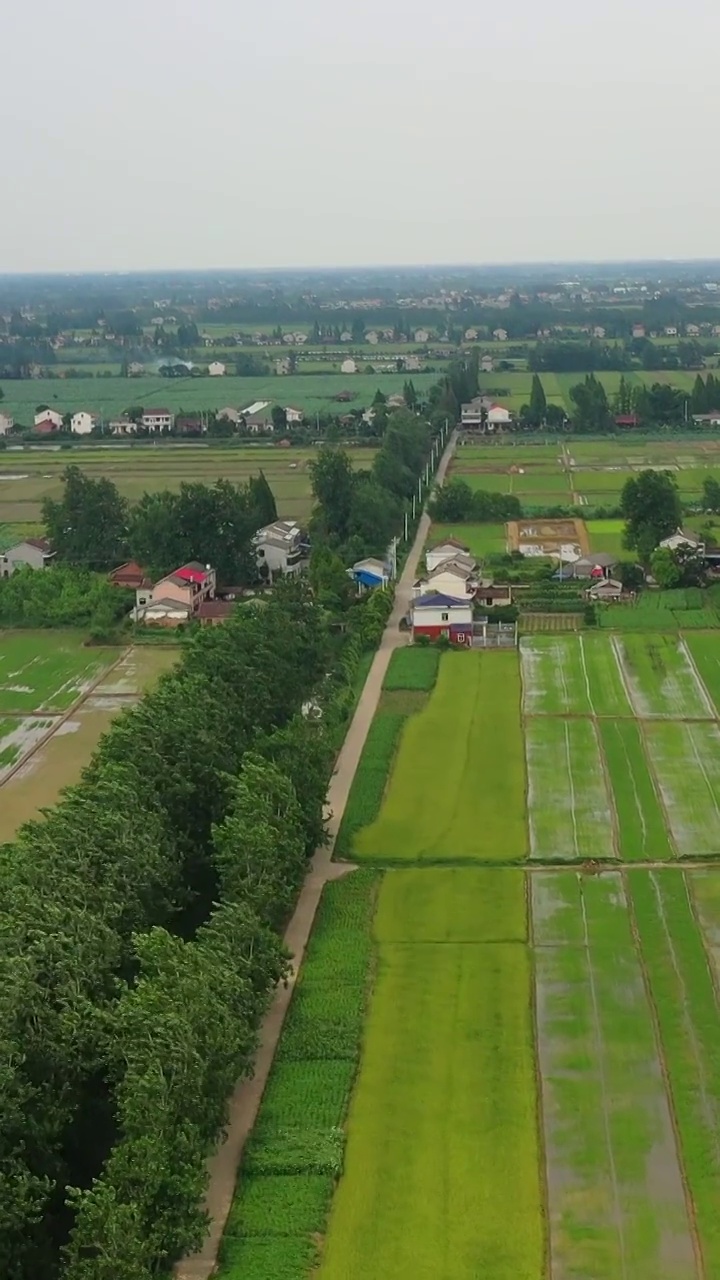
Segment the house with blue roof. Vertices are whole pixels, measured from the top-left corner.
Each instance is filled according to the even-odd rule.
[[[389,579],[388,566],[377,558],[369,557],[355,563],[349,571],[360,590],[364,591],[387,586]]]
[[[472,600],[467,598],[462,599],[437,592],[431,591],[414,599],[411,606],[411,621],[413,641],[422,635],[433,641],[444,635],[452,644],[465,645],[472,645],[473,624]]]

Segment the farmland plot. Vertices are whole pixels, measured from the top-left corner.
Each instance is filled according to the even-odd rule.
[[[625,634],[612,640],[634,709],[638,716],[682,719],[713,718],[715,711],[699,679],[684,641],[675,636],[662,634]]]
[[[437,682],[425,708],[405,722],[399,749],[378,819],[355,834],[352,856],[383,861],[512,861],[526,856],[524,760],[520,716],[520,685],[517,655],[514,651],[449,653],[442,656]]]
[[[666,721],[646,723],[644,729],[648,752],[664,804],[674,842],[681,857],[699,857],[720,854],[720,731],[715,723]]]
[[[47,733],[57,721],[40,717],[9,717],[0,719],[0,782]]]
[[[524,637],[521,646],[523,689],[523,708],[526,714],[549,713],[612,715],[630,715],[630,707],[613,651],[607,637],[602,634]]]
[[[0,712],[62,711],[68,708],[108,664],[120,655],[120,650],[83,647],[78,633],[61,631],[0,632]]]
[[[379,971],[368,1017],[362,1059],[350,1111],[344,1171],[336,1193],[327,1230],[320,1280],[441,1280],[478,1280],[539,1280],[544,1270],[543,1220],[539,1168],[529,955],[525,941],[492,942],[501,919],[491,921],[479,906],[479,926],[465,942],[433,941],[446,931],[445,907],[436,921],[433,893],[417,892],[418,879],[446,874],[435,870],[388,872],[381,889],[376,929],[379,946]],[[519,901],[509,904],[508,937],[516,929],[523,893],[522,874],[509,870],[483,871],[482,876],[460,869],[453,894],[493,900],[498,877],[503,877],[501,898],[508,906],[508,886]],[[403,926],[404,876],[415,877]],[[463,930],[472,919],[467,910]]]
[[[694,903],[704,938],[706,947],[716,976],[716,982],[720,990],[720,870],[715,868],[711,870],[691,871],[686,872],[686,881],[691,891],[691,898]]]
[[[594,877],[564,872],[532,876],[538,1040],[542,1085],[549,1202],[550,1238],[553,1280],[573,1280],[577,1277],[610,1277],[628,1280],[687,1280],[695,1275],[693,1246],[672,1122],[640,966],[633,942],[620,873],[613,872]]]
[[[716,714],[720,714],[720,638],[715,634],[692,634],[685,638],[685,643],[700,677],[714,704]]]
[[[640,727],[635,720],[603,720],[598,727],[607,766],[618,820],[618,833],[621,857],[625,861],[654,860],[668,860],[676,856],[670,840],[660,799],[646,756]]]
[[[617,857],[614,833],[614,812],[606,788],[603,766],[595,724],[592,720],[535,717],[525,722],[531,858],[558,861]]]
[[[642,956],[659,1029],[671,1095],[679,1133],[681,1155],[694,1210],[706,1278],[720,1276],[720,1042],[720,1008],[707,957],[689,899],[684,877],[671,870],[648,872],[630,870],[628,878]]]

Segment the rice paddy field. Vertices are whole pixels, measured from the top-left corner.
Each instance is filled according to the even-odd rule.
[[[485,1280],[707,1280],[720,1274],[720,729],[720,639],[716,633],[594,632],[525,635],[518,651],[445,653],[411,648],[394,653],[335,850],[358,868],[327,887],[254,1132],[241,1167],[218,1273],[223,1280]]]
[[[132,705],[176,659],[177,650],[170,647],[101,648],[85,646],[79,632],[50,631],[0,631],[0,844],[13,838],[19,826],[56,801],[62,789],[76,781],[105,730],[120,711]]]
[[[311,487],[309,465],[317,452],[312,449],[291,449],[269,445],[226,448],[212,446],[158,443],[129,446],[101,446],[92,448],[7,451],[0,455],[0,536],[4,526],[12,530],[12,536],[23,536],[23,528],[31,536],[39,526],[43,498],[59,498],[62,491],[61,473],[71,463],[78,466],[91,478],[105,477],[113,481],[123,495],[134,503],[146,492],[164,489],[177,490],[182,482],[213,483],[220,478],[242,484],[262,470],[271,485],[281,517],[303,519],[309,515],[311,507]],[[370,467],[374,453],[373,449],[356,448],[349,450],[356,468]]]
[[[616,506],[626,480],[635,473],[648,467],[669,469],[675,477],[682,498],[689,503],[699,502],[704,479],[709,475],[720,476],[720,438],[709,434],[702,437],[677,435],[655,440],[633,438],[585,440],[581,438],[549,438],[530,442],[516,437],[499,440],[469,440],[458,447],[449,472],[449,479],[462,479],[475,490],[517,495],[525,508],[573,504],[595,508]],[[607,532],[614,537],[597,545],[596,550],[620,551],[620,526]],[[500,399],[510,408],[519,408],[511,396]],[[554,375],[557,382],[566,375]],[[503,376],[525,378],[521,374]]]

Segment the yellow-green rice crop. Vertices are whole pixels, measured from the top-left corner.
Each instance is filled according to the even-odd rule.
[[[357,857],[391,862],[418,861],[512,861],[524,858],[527,847],[525,819],[525,775],[520,710],[520,685],[517,652],[513,651],[448,653],[442,658],[437,682],[425,709],[407,720],[385,798],[377,821],[357,834],[352,851]]]
[[[380,895],[378,930],[380,938],[378,978],[369,1013],[360,1071],[351,1107],[344,1169],[331,1212],[318,1280],[497,1280],[539,1280],[544,1274],[544,1225],[540,1182],[529,953],[524,942],[481,942],[489,917],[481,898],[498,901],[497,929],[511,936],[523,911],[523,875],[511,870],[459,871],[455,897],[463,891],[478,904],[479,932],[465,941],[420,941],[446,932],[448,902],[441,899],[435,925],[432,893],[418,892],[418,877],[438,878],[435,869],[408,872],[400,869],[387,873]],[[404,929],[401,915],[402,900],[408,903]],[[471,925],[472,913],[467,909],[463,928]]]

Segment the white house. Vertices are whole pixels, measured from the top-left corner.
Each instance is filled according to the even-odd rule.
[[[414,340],[418,343],[426,343],[429,341],[430,335],[429,331],[424,328],[419,328],[414,333]]]
[[[355,563],[347,572],[353,578],[361,591],[387,586],[389,579],[388,568],[382,561],[374,557],[367,557]]]
[[[7,434],[13,429],[14,423],[14,419],[4,413],[0,413],[0,436],[3,436]]]
[[[664,329],[664,334],[668,337],[678,337],[678,331],[676,326],[666,326]]]
[[[659,544],[660,548],[667,549],[673,551],[680,548],[703,555],[705,551],[705,545],[703,541],[690,531],[683,530],[678,528],[675,533],[662,540]]]
[[[369,330],[365,336],[366,342],[372,345],[377,345],[379,340],[379,336],[376,330]]]
[[[482,372],[489,373],[493,371],[494,365],[493,356],[486,354],[481,357],[480,366]]]
[[[145,411],[142,415],[141,423],[144,428],[151,432],[158,432],[171,431],[174,419],[170,411],[164,408],[158,408]]]
[[[493,337],[496,341],[503,342],[507,341],[508,337],[507,330],[503,328],[498,328],[493,331]]]
[[[685,328],[686,335],[689,337],[698,337],[701,331],[698,325],[692,324],[687,324]]]
[[[344,374],[353,374],[357,373],[357,365],[355,360],[351,358],[343,360],[340,367],[340,372]]]
[[[469,548],[458,540],[450,538],[426,550],[425,561],[428,574],[445,562],[457,560],[460,554],[473,563]]]
[[[464,333],[464,340],[469,342],[477,340],[478,334],[476,328],[467,328]]]
[[[613,579],[603,579],[594,583],[585,593],[588,599],[595,601],[610,600],[619,600],[623,592],[623,587],[620,581]]]
[[[415,582],[412,594],[415,599],[429,592],[442,594],[466,601],[472,599],[480,583],[475,565],[467,557],[458,557],[444,562]]]
[[[208,373],[210,377],[224,376],[226,373],[226,368],[225,364],[219,361],[213,361],[208,366]]]
[[[43,537],[38,538],[28,538],[0,554],[0,577],[10,577],[16,569],[28,566],[34,569],[44,569],[48,567],[53,559],[54,553],[48,540]]]
[[[37,411],[34,417],[34,425],[37,426],[41,423],[45,422],[49,420],[53,423],[55,429],[60,430],[63,425],[63,419],[61,414],[50,408]]]
[[[278,520],[258,530],[253,539],[258,567],[266,565],[271,578],[278,574],[292,574],[299,570],[303,557],[302,534],[300,526],[294,521]]]
[[[493,430],[498,427],[509,425],[512,420],[511,412],[503,406],[493,402],[487,411],[487,426],[488,430]]]
[[[472,604],[466,600],[462,600],[436,592],[431,592],[414,600],[411,606],[411,620],[413,640],[424,635],[433,641],[445,635],[452,643],[467,645],[472,644]]]
[[[285,410],[286,420],[288,425],[295,425],[301,423],[304,417],[304,413],[301,409],[291,406],[285,406]]]
[[[606,331],[603,325],[595,325],[593,329],[593,337],[597,339],[604,339],[606,335]]]
[[[349,330],[344,330],[340,336],[340,341],[344,343],[348,343],[352,341],[352,334]]]
[[[217,416],[218,419],[224,419],[238,425],[241,420],[241,414],[238,410],[231,406],[226,406],[218,411]]]
[[[87,435],[91,433],[98,421],[97,416],[86,411],[78,411],[72,415],[71,422],[71,430],[73,434],[80,435]]]

